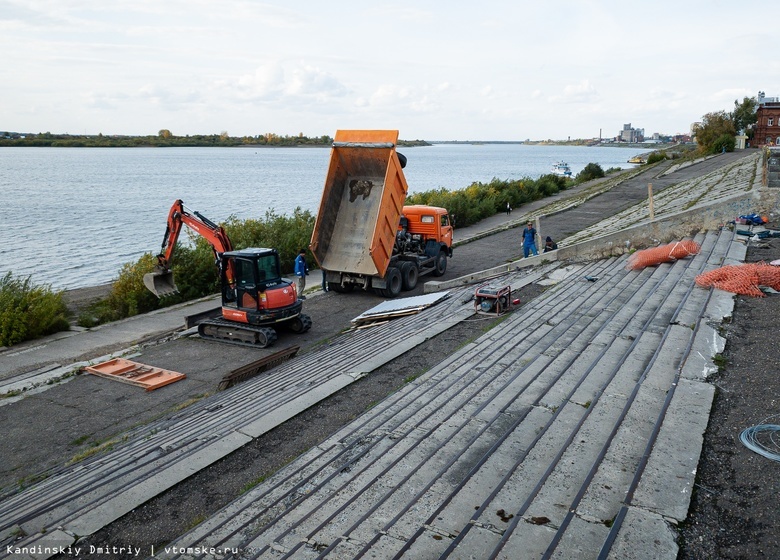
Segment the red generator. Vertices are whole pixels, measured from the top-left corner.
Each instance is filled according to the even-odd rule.
[[[481,314],[498,316],[511,309],[511,288],[509,285],[505,286],[497,286],[490,284],[485,284],[480,286],[476,289],[474,298],[475,302],[475,312]]]

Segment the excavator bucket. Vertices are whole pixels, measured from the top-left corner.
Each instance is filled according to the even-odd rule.
[[[143,278],[144,285],[154,294],[159,297],[162,297],[179,292],[174,282],[173,275],[173,271],[159,268],[152,272],[145,274]]]

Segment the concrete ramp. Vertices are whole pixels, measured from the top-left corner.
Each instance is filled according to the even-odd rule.
[[[638,271],[626,271],[624,257],[593,262],[559,284],[316,447],[174,543],[179,549],[208,546],[258,558],[621,558],[676,559],[677,548],[673,521],[685,519],[714,390],[705,380],[721,342],[714,328],[731,311],[732,295],[696,287],[693,280],[698,273],[744,258],[744,248],[733,242],[734,234],[724,229],[696,237],[703,251],[694,257]],[[157,554],[166,557],[191,557],[185,552]]]

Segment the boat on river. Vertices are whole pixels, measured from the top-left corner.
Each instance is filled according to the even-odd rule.
[[[552,173],[556,175],[570,178],[572,176],[572,172],[569,165],[565,162],[561,161],[556,163],[552,167]]]

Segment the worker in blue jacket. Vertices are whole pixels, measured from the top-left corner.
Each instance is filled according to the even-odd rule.
[[[306,249],[301,249],[295,260],[294,272],[296,276],[298,293],[299,299],[306,299],[303,295],[306,283],[306,277],[309,273],[309,269],[307,265],[305,256],[306,254]]]
[[[530,252],[535,256],[539,254],[536,246],[536,231],[531,221],[529,221],[522,233],[523,245],[523,252],[524,258],[529,257]]]

